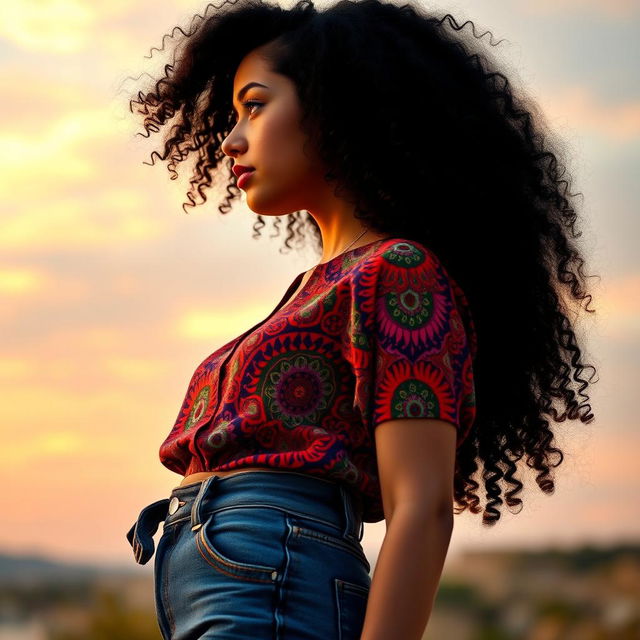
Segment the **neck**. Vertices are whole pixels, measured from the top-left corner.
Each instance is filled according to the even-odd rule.
[[[348,250],[352,250],[356,248],[370,243],[378,239],[382,239],[386,236],[372,229],[368,229],[360,224],[344,229],[340,229],[337,234],[328,238],[323,234],[323,254],[320,262],[325,263],[340,254]]]

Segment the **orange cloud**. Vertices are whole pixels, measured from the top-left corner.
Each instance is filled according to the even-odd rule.
[[[22,0],[18,2],[2,2],[0,12],[0,36],[24,49],[47,52],[49,54],[64,54],[73,53],[83,49],[90,40],[94,16],[90,5],[79,0]]]
[[[606,334],[608,338],[621,338],[628,341],[632,336],[637,335],[640,330],[640,274],[628,274],[617,277],[610,277],[603,281],[600,291],[596,292],[593,287],[594,302],[590,306],[596,309],[596,313],[607,325]],[[598,322],[597,318],[589,318],[593,321]]]
[[[153,360],[147,357],[143,358],[138,358],[119,356],[113,356],[105,360],[104,367],[109,373],[123,381],[131,383],[137,383],[143,381],[160,378],[164,378],[170,371],[170,363],[166,361],[161,361],[157,359]]]
[[[629,316],[634,316],[640,319],[640,274],[629,274],[614,278],[608,278],[608,283],[603,292],[603,306],[613,314]]]
[[[272,308],[261,311],[255,307],[246,307],[242,309],[235,308],[233,312],[228,310],[210,311],[204,309],[185,311],[177,321],[177,332],[180,337],[190,340],[213,339],[218,339],[229,334],[228,340],[248,329],[268,316]]]
[[[42,288],[44,284],[45,278],[44,274],[40,273],[33,269],[17,268],[0,268],[0,294],[6,295],[19,296],[32,293]]]
[[[0,68],[0,85],[8,89],[3,97],[3,113],[5,117],[0,123],[0,130],[6,134],[10,133],[19,138],[28,137],[39,139],[55,122],[60,121],[63,117],[82,109],[97,109],[103,107],[104,101],[97,92],[88,90],[86,79],[79,77],[75,80],[71,78],[60,79],[44,74],[37,68],[23,62],[9,67]]]
[[[17,382],[22,380],[26,380],[31,376],[36,374],[38,367],[36,362],[24,358],[14,357],[0,358],[0,380],[4,379],[8,381]]]

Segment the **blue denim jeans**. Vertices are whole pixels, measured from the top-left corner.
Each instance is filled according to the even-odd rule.
[[[248,471],[224,477],[210,476],[201,482],[174,488],[170,496],[146,506],[127,534],[137,563],[145,564],[154,553],[154,536],[160,522],[164,521],[163,532],[158,542],[154,566],[156,612],[162,637],[168,640],[359,640],[364,620],[370,584],[370,567],[361,544],[363,525],[357,499],[344,485],[307,474],[285,471]]]

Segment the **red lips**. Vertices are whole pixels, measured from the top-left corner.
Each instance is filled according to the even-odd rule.
[[[254,169],[253,167],[249,167],[240,165],[234,165],[232,169],[233,172],[238,179],[243,173],[244,173],[248,171],[253,171]]]

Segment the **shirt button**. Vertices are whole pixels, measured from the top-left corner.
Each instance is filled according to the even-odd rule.
[[[171,515],[175,513],[178,510],[179,506],[179,500],[178,498],[174,496],[171,500],[169,504],[168,513]]]

